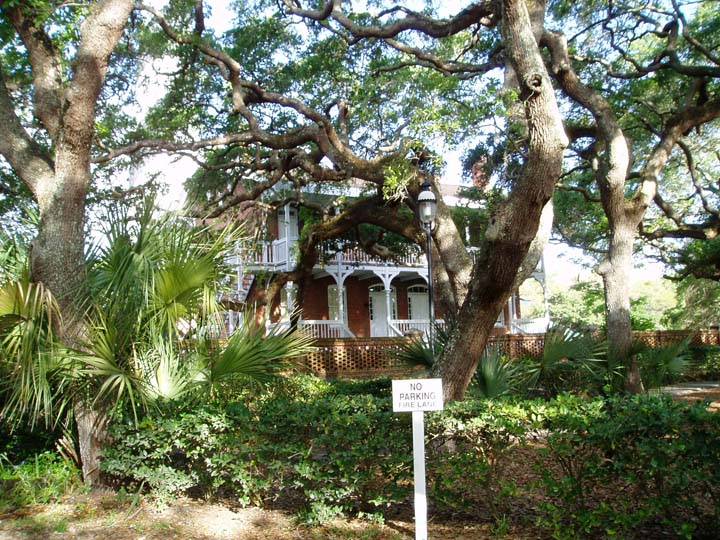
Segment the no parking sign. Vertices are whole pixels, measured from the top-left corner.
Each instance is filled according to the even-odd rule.
[[[427,506],[425,472],[424,430],[424,411],[436,411],[443,410],[444,403],[441,379],[415,379],[411,380],[392,380],[393,412],[412,412],[413,440],[414,482],[416,540],[427,540]]]

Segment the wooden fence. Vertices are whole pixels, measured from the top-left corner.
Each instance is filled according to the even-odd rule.
[[[389,375],[412,372],[413,368],[395,358],[394,353],[408,338],[336,338],[317,340],[315,350],[303,359],[304,367],[310,372],[323,376],[358,376],[384,374]],[[692,337],[691,346],[720,346],[720,328],[695,331],[668,331],[634,332],[634,338],[651,347],[660,347],[679,342],[687,337]],[[490,336],[488,347],[497,347],[500,352],[513,358],[523,356],[542,356],[545,334],[507,334]]]

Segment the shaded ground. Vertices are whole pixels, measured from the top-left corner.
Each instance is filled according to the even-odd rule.
[[[415,538],[412,521],[392,520],[381,525],[355,520],[337,520],[322,526],[313,527],[298,525],[290,515],[284,512],[254,508],[231,510],[224,506],[182,499],[162,511],[156,511],[146,505],[135,506],[113,494],[76,495],[62,503],[35,508],[30,512],[20,512],[0,518],[0,540],[58,540],[62,539],[93,540],[266,540],[328,540],[332,539],[391,540],[409,540]],[[439,522],[430,521],[429,536],[435,540],[475,540],[505,538],[521,539],[540,538],[534,534],[530,536],[520,531],[504,530],[502,526],[464,522]]]

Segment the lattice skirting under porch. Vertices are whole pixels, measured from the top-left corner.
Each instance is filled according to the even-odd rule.
[[[316,341],[314,351],[305,357],[304,364],[308,371],[318,374],[330,376],[355,373],[380,372],[408,369],[409,366],[393,356],[403,342],[407,342],[407,338],[337,338],[335,339],[320,339]]]
[[[417,367],[409,366],[396,358],[393,353],[409,338],[335,338],[316,340],[314,351],[299,362],[303,369],[322,376],[355,376],[402,373],[416,371]],[[672,331],[634,332],[634,338],[652,347],[662,347],[679,341],[688,336],[692,336],[691,345],[696,346],[720,346],[720,328],[696,331]],[[491,336],[487,345],[497,347],[501,353],[511,357],[530,356],[537,357],[542,356],[545,334],[508,334]]]

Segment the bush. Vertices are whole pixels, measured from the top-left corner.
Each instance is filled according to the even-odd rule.
[[[432,512],[459,514],[501,522],[522,507],[541,512],[541,520],[555,538],[643,537],[643,531],[661,528],[681,536],[717,529],[720,492],[720,415],[706,412],[702,405],[688,406],[666,398],[642,396],[589,400],[563,393],[552,400],[469,400],[448,405],[445,411],[425,415],[428,500]],[[279,504],[296,509],[304,521],[321,522],[343,513],[381,518],[390,509],[405,508],[412,500],[412,456],[411,415],[392,413],[388,380],[329,382],[298,376],[243,403],[208,406],[144,421],[137,427],[123,423],[113,427],[114,443],[105,451],[104,470],[120,481],[146,487],[160,501],[181,493],[233,498],[242,504]],[[542,477],[538,486],[523,485],[512,476],[516,447],[540,438],[548,441],[540,465]],[[527,507],[542,498],[542,508]],[[530,445],[521,458],[529,459]],[[545,498],[532,491],[542,488]]]
[[[13,464],[5,454],[0,454],[0,506],[0,513],[6,513],[27,505],[48,503],[56,500],[68,492],[79,487],[81,483],[79,472],[75,466],[67,460],[62,458],[54,452],[46,451],[27,458],[17,464]]]
[[[686,371],[683,375],[685,380],[700,380],[704,381],[715,380],[720,380],[720,347],[716,346],[703,346],[699,347],[690,347],[690,352],[693,358],[688,364]]]
[[[510,501],[517,491],[515,481],[507,476],[507,467],[511,462],[510,450],[525,440],[532,422],[527,408],[507,402],[496,402],[482,400],[451,403],[442,414],[434,414],[429,417],[426,432],[431,443],[428,448],[427,471],[430,500],[440,510],[473,515],[473,517],[490,516],[498,520],[508,511]]]
[[[113,427],[113,445],[105,450],[104,470],[120,481],[148,488],[159,501],[186,492],[217,496],[230,496],[243,504],[266,504],[277,501],[299,508],[304,521],[320,522],[341,513],[380,515],[389,508],[412,500],[412,456],[411,415],[392,413],[389,380],[328,382],[319,380],[313,390],[311,378],[301,377],[285,388],[302,388],[308,397],[275,391],[271,400],[261,395],[246,404],[232,404],[223,409],[207,407],[178,414],[177,418],[149,419],[136,428],[128,424]],[[427,415],[428,460],[427,471],[430,501],[440,510],[463,511],[500,508],[513,488],[503,475],[508,449],[522,441],[531,414],[520,406],[499,404],[488,401],[468,402],[451,405],[446,412]]]
[[[550,499],[544,506],[545,514],[544,523],[551,529],[554,538],[602,537],[641,538],[646,534],[639,531],[656,529],[670,531],[681,537],[690,537],[702,531],[715,531],[720,523],[720,469],[720,416],[707,411],[702,404],[690,405],[678,403],[667,397],[644,396],[617,397],[576,409],[553,420],[555,430],[548,439],[547,456],[556,466],[543,471],[542,486]]]
[[[292,501],[300,500],[307,521],[317,521],[341,512],[375,511],[407,497],[412,470],[406,438],[409,427],[402,417],[391,414],[390,398],[377,398],[370,395],[321,396],[308,400],[278,397],[270,400],[260,400],[251,408],[234,403],[224,410],[207,408],[182,414],[177,418],[147,420],[136,428],[131,425],[118,425],[113,428],[113,445],[106,449],[103,470],[121,481],[147,486],[161,502],[171,496],[190,491],[208,495],[232,496],[243,504],[260,504],[280,498]]]

